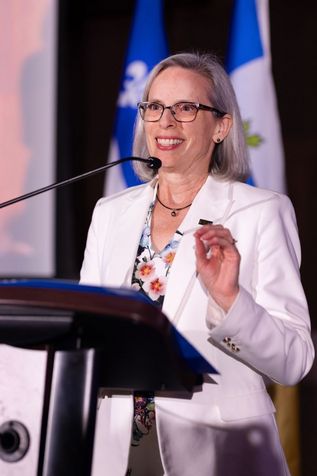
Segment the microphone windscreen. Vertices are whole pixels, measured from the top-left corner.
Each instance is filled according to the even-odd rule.
[[[156,170],[160,168],[162,164],[161,160],[155,157],[149,157],[148,160],[147,166],[152,169]]]

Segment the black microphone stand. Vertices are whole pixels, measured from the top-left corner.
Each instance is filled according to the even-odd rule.
[[[154,157],[150,157],[147,159],[136,157],[128,157],[110,163],[98,168],[93,170],[60,182],[55,183],[41,188],[25,194],[14,198],[4,202],[0,203],[0,209],[37,195],[47,191],[61,187],[75,182],[99,173],[104,171],[107,169],[119,164],[130,161],[137,161],[146,163],[148,167],[155,170],[160,168],[161,164],[160,159]]]

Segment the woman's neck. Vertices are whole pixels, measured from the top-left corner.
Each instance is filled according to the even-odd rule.
[[[199,191],[205,182],[207,178],[207,174],[203,176],[192,176],[188,177],[172,175],[167,176],[165,175],[159,175],[158,181],[159,191],[159,196],[162,201],[167,205],[172,206],[181,206],[185,203],[186,204],[192,202]]]

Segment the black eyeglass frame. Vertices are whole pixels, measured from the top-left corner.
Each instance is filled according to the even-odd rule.
[[[172,114],[174,118],[177,122],[193,122],[196,118],[199,110],[203,110],[212,112],[218,117],[222,117],[227,113],[222,111],[221,111],[216,108],[199,103],[192,102],[188,101],[181,101],[174,104],[170,106],[164,106],[163,104],[153,101],[141,101],[137,103],[137,107],[141,117],[144,122],[159,122],[162,117],[164,113],[165,109],[169,109]],[[180,120],[175,117],[176,112],[172,109],[179,104],[190,104],[196,108],[196,113],[194,118],[190,120]],[[146,120],[142,115],[142,110],[145,115],[146,106],[150,104],[155,104],[162,108],[160,118],[153,120]]]

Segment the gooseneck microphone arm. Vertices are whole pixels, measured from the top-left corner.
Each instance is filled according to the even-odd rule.
[[[86,178],[99,173],[107,169],[119,164],[130,161],[135,161],[144,162],[150,168],[156,170],[160,168],[161,164],[160,159],[154,157],[150,157],[147,159],[136,157],[128,157],[106,164],[106,165],[93,170],[60,182],[55,183],[41,188],[9,200],[2,203],[0,203],[0,209],[37,195],[47,191],[61,187],[75,182]]]

